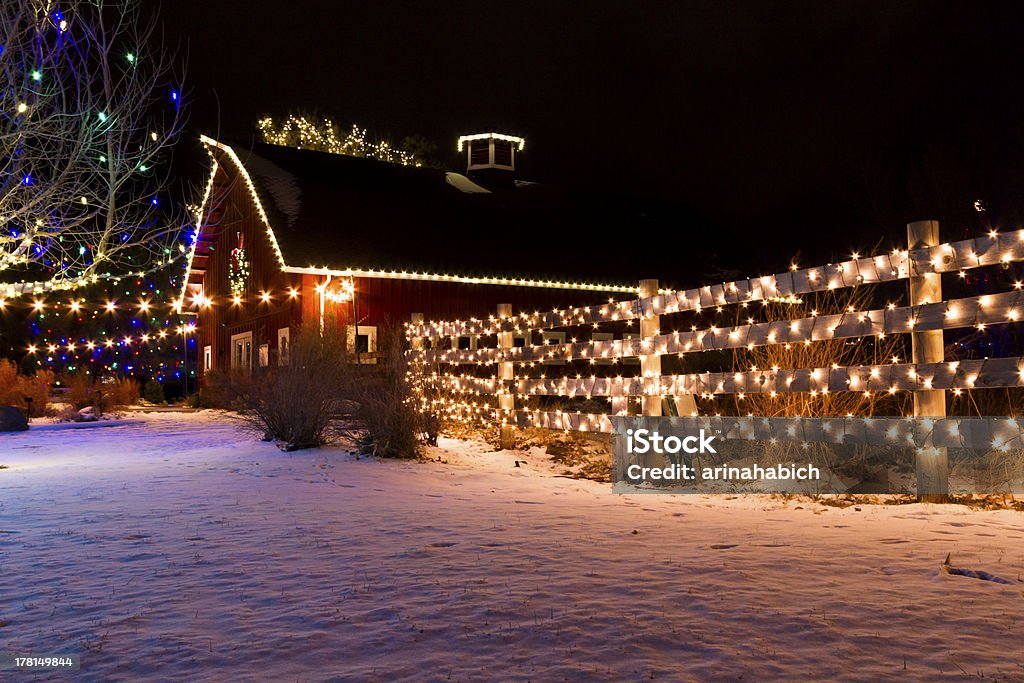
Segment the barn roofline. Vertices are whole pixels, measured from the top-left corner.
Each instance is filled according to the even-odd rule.
[[[202,201],[197,212],[197,226],[188,258],[181,289],[175,307],[179,312],[185,308],[185,299],[192,270],[194,257],[216,174],[220,166],[213,148],[219,149],[227,155],[244,180],[262,221],[282,270],[288,273],[422,281],[557,289],[638,294],[638,287],[634,286],[498,277],[477,277],[416,272],[345,268],[341,269],[311,266],[305,267],[291,266],[287,264],[258,192],[247,169],[231,146],[205,135],[200,135],[200,141],[211,158],[212,165]]]

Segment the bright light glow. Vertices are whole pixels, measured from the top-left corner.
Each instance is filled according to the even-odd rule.
[[[481,133],[477,134],[459,136],[457,144],[457,151],[462,152],[464,148],[464,143],[475,140],[488,139],[492,139],[506,141],[510,142],[518,146],[518,151],[522,151],[525,146],[525,139],[523,138],[499,133]]]

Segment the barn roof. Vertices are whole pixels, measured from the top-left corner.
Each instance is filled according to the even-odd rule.
[[[635,206],[534,183],[518,183],[511,188],[487,191],[464,176],[432,168],[409,167],[372,160],[264,144],[231,147],[208,138],[202,138],[212,153],[234,157],[249,177],[288,267],[301,268],[413,271],[481,278],[517,278],[610,284],[629,289],[644,274],[642,258],[629,258],[630,247],[642,234],[645,217]],[[583,240],[604,240],[608,248],[580,245]]]

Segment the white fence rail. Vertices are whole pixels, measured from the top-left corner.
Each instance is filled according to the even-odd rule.
[[[628,414],[630,399],[639,398],[643,415],[660,415],[669,398],[681,415],[696,414],[695,397],[795,394],[825,395],[842,392],[914,392],[914,416],[945,416],[945,391],[1024,387],[1024,356],[952,361],[943,358],[942,331],[1012,324],[1024,318],[1024,292],[1019,281],[1000,293],[943,300],[940,274],[1024,262],[1024,230],[949,243],[938,244],[938,224],[930,221],[908,225],[908,249],[820,266],[678,291],[658,292],[657,285],[645,280],[648,293],[659,293],[631,300],[545,312],[511,314],[508,305],[486,320],[412,322],[407,327],[410,360],[419,370],[420,382],[446,401],[450,410],[477,419],[495,420],[505,425],[611,433],[611,416]],[[865,365],[752,369],[746,371],[661,374],[662,356],[843,340],[909,334],[913,351],[907,362]],[[797,317],[792,319],[662,333],[659,328],[661,316],[760,301],[791,301],[801,295],[906,279],[910,287],[910,305]],[[539,397],[570,399],[610,399],[611,411],[590,413],[526,408]],[[617,363],[623,376],[576,372],[580,365],[594,367]],[[608,339],[600,327],[632,325],[628,338]],[[558,338],[557,329],[578,330],[579,340]],[[472,337],[471,348],[458,348],[458,338]],[[566,376],[546,377],[548,367],[561,369]],[[639,357],[639,365],[627,365]]]

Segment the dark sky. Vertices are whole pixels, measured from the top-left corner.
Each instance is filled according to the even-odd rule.
[[[976,233],[980,223],[1015,227],[1024,209],[1024,95],[1021,11],[1010,3],[900,2],[578,2],[506,3],[466,2],[179,0],[163,3],[168,41],[187,45],[193,126],[233,139],[247,138],[258,115],[313,107],[341,122],[353,122],[394,140],[420,133],[453,155],[457,134],[497,128],[527,137],[524,176],[546,182],[628,192],[697,212],[702,220],[681,223],[669,242],[676,248],[697,242],[728,266],[762,262],[777,269],[798,249],[811,256],[871,247],[884,234],[898,240],[908,219],[939,218],[948,239]],[[989,212],[977,215],[972,200],[982,198]],[[729,257],[742,244],[746,258]]]

